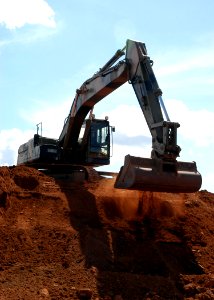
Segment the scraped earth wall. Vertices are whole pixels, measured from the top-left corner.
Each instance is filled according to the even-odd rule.
[[[73,182],[68,178],[56,179],[45,175],[34,169],[18,166],[20,167],[0,167],[0,299],[102,299],[108,300],[137,299],[214,299],[214,242],[213,238],[214,228],[213,214],[214,210],[214,195],[206,191],[190,194],[155,193],[119,190],[113,188],[114,180],[101,178],[95,181],[78,184]]]

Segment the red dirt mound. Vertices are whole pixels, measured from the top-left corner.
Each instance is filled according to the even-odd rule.
[[[213,219],[214,207],[214,195],[206,191],[190,194],[155,193],[119,190],[113,188],[114,180],[101,178],[95,182],[73,183],[69,178],[55,179],[29,167],[0,167],[0,299],[15,299],[49,299],[53,300],[60,299],[127,300],[156,299],[214,299],[214,223]]]

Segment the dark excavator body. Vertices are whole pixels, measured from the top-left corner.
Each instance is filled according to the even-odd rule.
[[[107,117],[103,120],[96,120],[92,112],[95,105],[105,97],[127,82],[131,84],[151,134],[152,142],[151,158],[134,157],[129,155],[126,156],[124,165],[121,169],[115,183],[115,188],[168,192],[194,192],[200,189],[202,181],[201,175],[197,172],[196,162],[182,162],[177,160],[181,149],[177,144],[177,128],[179,128],[179,123],[170,121],[170,120],[162,99],[162,92],[158,85],[157,81],[152,68],[153,62],[147,54],[146,44],[128,39],[126,45],[122,50],[118,50],[112,58],[90,78],[83,83],[80,88],[76,90],[76,94],[69,113],[58,140],[50,141],[36,135],[37,139],[32,140],[27,143],[20,146],[19,151],[18,164],[40,163],[40,167],[47,162],[54,160],[54,164],[58,166],[70,165],[74,165],[75,169],[86,170],[85,166],[95,167],[109,164],[112,151],[111,126],[109,126]],[[118,60],[124,55],[125,59]],[[85,132],[82,136],[80,132]]]

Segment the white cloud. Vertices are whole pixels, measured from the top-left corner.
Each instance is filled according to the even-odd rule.
[[[180,123],[178,130],[178,135],[188,142],[194,143],[195,146],[202,147],[214,146],[214,137],[213,133],[214,123],[214,111],[209,111],[208,109],[196,110],[187,106],[184,102],[174,99],[164,100],[171,121]],[[116,126],[116,131],[128,137],[141,136],[151,137],[151,135],[140,107],[136,100],[131,105],[127,104],[116,105],[115,108],[100,114],[101,117],[108,116],[112,125]],[[112,103],[117,103],[118,98],[124,99],[124,102],[128,104],[127,99],[131,100],[135,98],[131,86],[126,86],[129,88],[118,90],[115,98],[111,96]],[[95,115],[96,113],[96,106],[95,108]]]
[[[16,164],[18,152],[18,149],[20,145],[28,141],[33,135],[33,131],[29,130],[23,131],[19,129],[15,128],[7,130],[1,130],[0,133],[0,165],[11,165]]]
[[[214,59],[213,52],[214,50],[213,35],[207,43],[205,48],[203,43],[197,43],[192,45],[192,47],[184,48],[186,47],[181,47],[178,49],[162,49],[161,52],[154,53],[154,58],[152,57],[150,58],[154,60],[154,67],[158,76],[163,77],[167,76],[170,80],[169,75],[178,74],[181,76],[181,73],[187,73],[191,71],[195,71],[198,70],[199,72],[194,75],[200,76],[201,72],[206,69],[213,70],[214,64]]]
[[[105,115],[108,115],[111,123],[112,124],[116,127],[116,131],[128,137],[140,136],[141,135],[145,136],[150,137],[150,133],[142,112],[139,106],[135,105],[128,105],[123,104],[118,106],[114,109],[110,111],[103,113],[102,115],[103,119]]]
[[[43,136],[51,137],[57,139],[59,136],[63,127],[64,121],[67,116],[68,116],[72,102],[74,102],[71,100],[66,100],[68,101],[64,101],[61,103],[56,105],[39,101],[33,102],[35,103],[34,107],[36,106],[39,108],[36,110],[34,110],[30,112],[23,109],[20,112],[21,117],[25,120],[29,122],[29,124],[34,125],[35,127],[35,132],[36,130],[36,124],[42,122]]]
[[[58,138],[63,126],[64,120],[67,116],[69,112],[72,101],[67,100],[60,104],[54,106],[53,104],[48,106],[48,104],[44,105],[44,103],[37,101],[37,105],[38,109],[32,112],[23,110],[20,113],[22,118],[28,122],[29,122],[29,130],[22,130],[17,128],[9,129],[4,129],[0,131],[0,165],[11,165],[16,164],[19,146],[24,143],[31,139],[36,132],[36,124],[42,122],[42,135],[47,137]]]
[[[57,32],[57,30],[55,29],[46,28],[39,26],[35,27],[37,28],[32,28],[20,33],[18,32],[14,33],[12,38],[7,39],[0,41],[0,48],[5,46],[17,44],[26,44],[35,42],[41,40],[46,39],[46,38],[51,36]]]
[[[159,75],[169,75],[186,71],[188,71],[200,68],[204,69],[205,68],[210,68],[214,66],[213,48],[211,52],[210,49],[208,50],[203,50],[201,54],[199,50],[199,53],[187,53],[191,56],[185,55],[183,56],[187,56],[181,59],[179,55],[180,60],[174,63],[161,67],[158,71]]]
[[[45,0],[0,0],[0,24],[4,24],[7,29],[13,29],[20,28],[27,24],[34,25],[41,25],[52,28],[56,28],[56,23],[54,18],[55,14],[52,8],[48,4]]]
[[[172,121],[180,123],[181,127],[177,129],[179,134],[190,143],[194,143],[194,146],[201,147],[205,147],[214,146],[214,137],[213,133],[214,123],[214,111],[210,111],[206,109],[200,110],[195,110],[191,109],[181,101],[175,100],[167,100],[166,102],[168,110],[170,116]]]

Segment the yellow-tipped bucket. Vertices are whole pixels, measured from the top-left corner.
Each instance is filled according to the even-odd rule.
[[[167,192],[176,193],[189,193],[198,191],[200,189],[202,182],[201,174],[197,171],[196,162],[178,162],[180,161],[167,162],[157,159],[135,157],[128,155],[125,158],[124,166],[120,170],[115,182],[115,188],[125,189],[129,189],[147,191]]]

